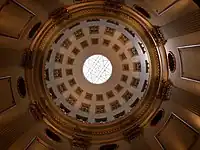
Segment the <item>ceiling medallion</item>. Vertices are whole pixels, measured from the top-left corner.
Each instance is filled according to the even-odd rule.
[[[160,40],[152,25],[135,11],[124,5],[120,4],[120,9],[115,9],[103,1],[96,1],[94,2],[87,2],[78,4],[61,9],[63,13],[54,13],[37,34],[30,48],[33,56],[31,60],[34,67],[26,69],[26,78],[28,83],[29,95],[33,104],[37,104],[37,109],[40,109],[44,121],[63,135],[73,139],[71,135],[77,132],[89,138],[92,143],[104,142],[104,140],[114,136],[110,141],[124,138],[127,132],[133,131],[134,128],[141,128],[149,119],[159,107],[162,101],[158,96],[164,81],[167,81],[167,70],[165,60],[160,60],[166,56],[160,44],[155,42]]]

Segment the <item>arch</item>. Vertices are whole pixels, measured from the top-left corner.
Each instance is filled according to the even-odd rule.
[[[171,72],[174,72],[176,69],[176,62],[174,54],[170,51],[168,54],[168,65]]]
[[[45,132],[48,137],[52,140],[57,142],[61,142],[61,138],[56,134],[49,129],[46,129]]]
[[[136,5],[133,5],[134,8],[143,15],[147,18],[150,19],[151,17],[149,13],[143,8],[135,4]]]
[[[28,36],[29,38],[33,38],[35,34],[41,25],[41,22],[39,22],[35,24],[29,32]]]
[[[17,87],[19,95],[23,98],[26,96],[26,89],[25,82],[23,78],[24,77],[19,77],[17,81]]]
[[[164,116],[164,110],[162,109],[163,110],[159,110],[151,121],[150,125],[152,126],[156,126],[161,120]]]

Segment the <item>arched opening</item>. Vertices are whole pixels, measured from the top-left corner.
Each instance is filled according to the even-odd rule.
[[[135,4],[136,5],[133,5],[134,8],[147,18],[150,19],[151,17],[149,13],[143,8]]]
[[[150,125],[153,126],[155,126],[160,122],[164,115],[164,110],[159,110],[152,120],[151,121]]]
[[[168,55],[168,65],[171,72],[174,72],[176,68],[175,56],[174,55],[172,52],[169,52]]]
[[[104,145],[100,147],[100,150],[115,150],[119,147],[118,146],[117,144],[106,144],[108,145]]]
[[[24,98],[26,95],[26,91],[25,82],[23,78],[21,77],[19,77],[17,83],[17,87],[19,95]]]
[[[59,142],[61,142],[61,138],[56,134],[50,130],[48,129],[45,130],[47,136],[54,141]]]
[[[30,31],[28,36],[29,38],[33,38],[33,37],[41,25],[41,22],[39,22],[35,24]]]

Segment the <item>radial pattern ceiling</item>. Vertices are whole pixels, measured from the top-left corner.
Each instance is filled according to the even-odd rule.
[[[32,54],[30,66],[34,67],[26,69],[26,75],[30,98],[33,102],[36,114],[44,120],[49,125],[65,136],[73,139],[72,135],[81,135],[89,138],[90,142],[101,143],[108,139],[114,141],[131,136],[143,126],[159,107],[162,101],[163,96],[162,91],[165,91],[165,82],[167,79],[167,69],[165,64],[165,55],[162,44],[162,39],[159,32],[142,16],[134,10],[120,3],[113,3],[110,1],[90,1],[66,7],[60,8],[50,15],[48,20],[41,28],[35,37],[30,48]]]
[[[53,100],[55,103],[66,115],[84,122],[95,123],[103,123],[115,120],[124,116],[131,111],[134,106],[144,94],[148,85],[149,72],[150,68],[148,52],[143,42],[135,30],[114,19],[104,19],[99,17],[98,19],[92,18],[80,21],[81,22],[75,22],[64,31],[56,39],[49,52],[46,64],[46,72],[49,80],[46,80],[46,84],[52,95],[54,95]]]

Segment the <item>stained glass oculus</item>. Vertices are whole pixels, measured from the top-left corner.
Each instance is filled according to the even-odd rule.
[[[94,84],[100,84],[104,83],[111,77],[112,73],[112,65],[110,61],[105,56],[101,55],[93,55],[86,59],[85,63],[84,61],[83,69],[83,73],[85,78],[90,82]]]

